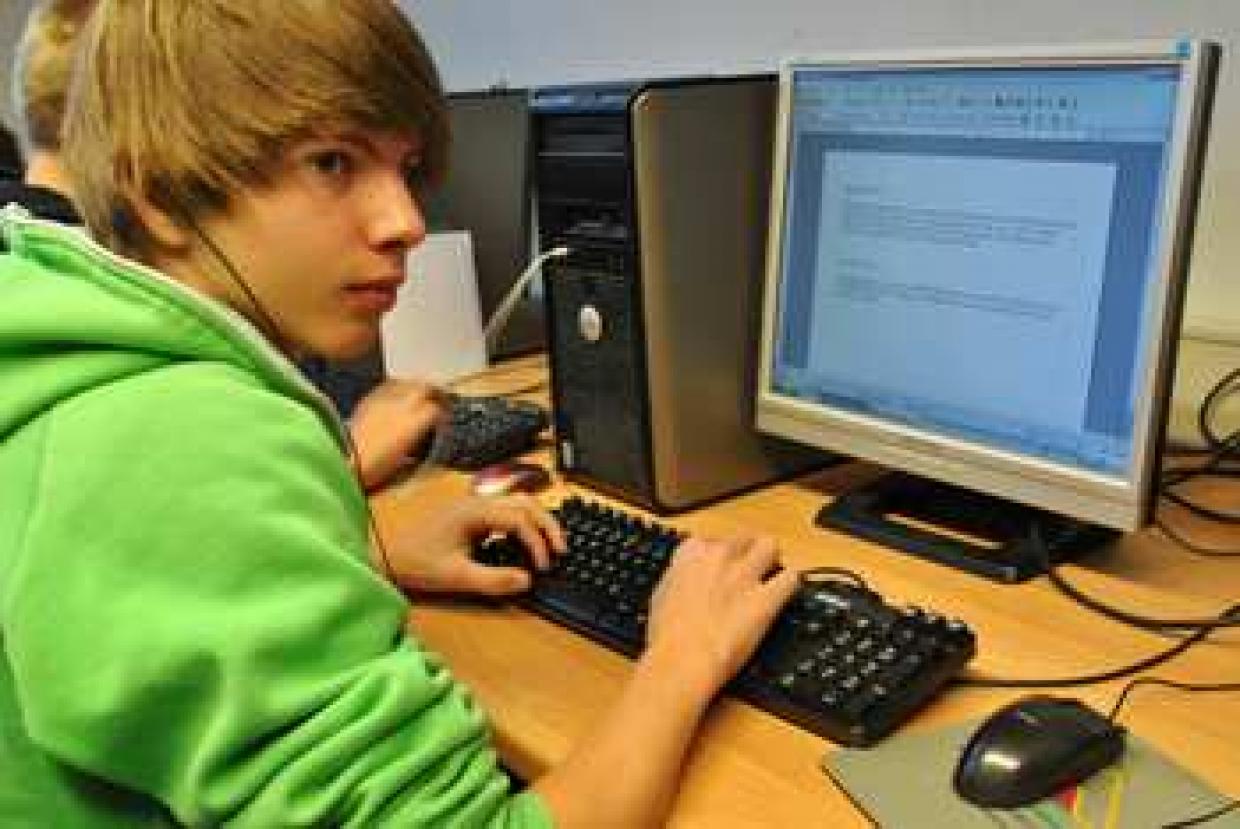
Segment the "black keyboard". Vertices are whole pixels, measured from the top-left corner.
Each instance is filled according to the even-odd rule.
[[[733,695],[825,738],[849,746],[868,746],[888,735],[960,673],[975,653],[975,636],[965,624],[922,609],[890,607],[877,593],[825,569],[804,574],[800,589],[784,609],[750,661],[727,687]],[[531,590],[518,600],[529,609],[632,658],[643,649],[650,594],[683,537],[678,531],[574,496],[553,510],[566,532],[569,549],[548,572],[536,573]],[[528,560],[518,541],[504,537],[481,545],[476,556],[486,563],[527,566]]]
[[[427,459],[441,465],[464,470],[474,470],[509,459],[530,449],[549,424],[549,415],[545,408],[535,403],[511,400],[497,396],[476,396],[448,395],[448,414],[424,451]]]

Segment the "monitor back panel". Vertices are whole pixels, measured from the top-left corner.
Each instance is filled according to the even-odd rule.
[[[431,230],[465,230],[471,232],[477,276],[480,307],[484,322],[489,318],[529,262],[531,251],[531,145],[529,94],[525,89],[455,93],[447,97],[452,140],[449,176],[426,207]],[[516,306],[500,338],[490,350],[491,358],[527,353],[542,347],[546,341],[542,299],[528,293]]]

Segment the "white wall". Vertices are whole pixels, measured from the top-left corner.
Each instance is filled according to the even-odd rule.
[[[1177,418],[1188,435],[1193,406],[1212,379],[1240,363],[1240,53],[1240,0],[399,0],[427,37],[450,90],[476,89],[502,82],[515,86],[667,75],[772,70],[783,55],[845,50],[1143,37],[1204,36],[1221,41],[1224,49],[1199,218],[1177,392]],[[0,116],[8,120],[8,74],[12,48],[32,0],[0,0]]]
[[[11,127],[14,123],[11,110],[10,92],[13,55],[29,10],[35,0],[0,0],[0,111],[0,120]]]
[[[508,0],[399,0],[426,37],[450,90],[468,90],[499,84],[524,86],[671,75],[773,70],[784,55],[853,50],[1190,36],[1209,37],[1222,43],[1224,51],[1200,204],[1172,431],[1190,439],[1196,403],[1212,381],[1240,363],[1240,53],[1240,0]]]
[[[757,0],[400,0],[428,40],[450,90],[474,89],[501,83],[518,86],[676,74],[722,73],[775,68],[782,55],[857,49],[1161,37],[1184,35],[1208,36],[1223,43],[1224,52],[1200,211],[1188,312],[1189,328],[1240,338],[1240,56],[1230,53],[1240,42],[1240,0]]]

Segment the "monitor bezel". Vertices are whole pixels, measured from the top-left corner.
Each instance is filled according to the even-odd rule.
[[[1217,46],[1209,41],[1184,39],[978,49],[851,53],[791,58],[781,62],[775,137],[755,425],[760,431],[1115,529],[1132,531],[1150,522],[1178,338],[1196,198]],[[1151,329],[1141,358],[1131,468],[1125,475],[1110,475],[922,429],[780,394],[771,384],[779,303],[780,273],[784,259],[783,222],[786,206],[793,77],[800,70],[880,71],[903,68],[944,69],[1055,67],[1091,65],[1178,66],[1181,71],[1156,252],[1154,293],[1147,307]]]

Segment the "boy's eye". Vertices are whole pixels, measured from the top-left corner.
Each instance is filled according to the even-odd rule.
[[[328,150],[314,153],[309,160],[317,171],[330,176],[338,176],[348,171],[350,163],[350,159],[344,152],[336,150]]]

